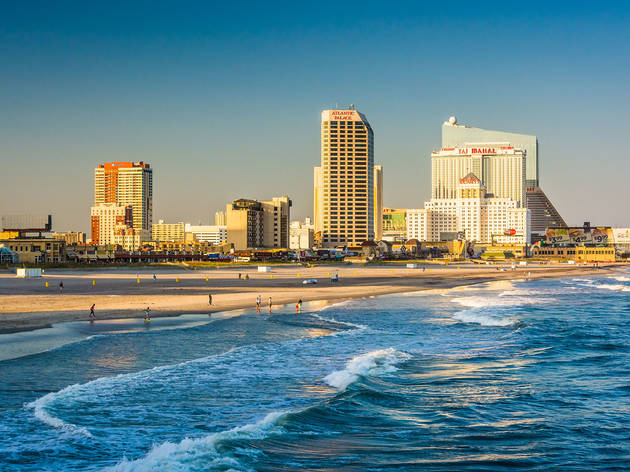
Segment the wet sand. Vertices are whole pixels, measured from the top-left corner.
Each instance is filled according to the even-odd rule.
[[[240,309],[254,309],[257,295],[262,296],[264,313],[270,296],[274,305],[293,304],[301,298],[304,302],[318,300],[330,302],[376,295],[434,289],[444,289],[496,280],[510,280],[595,274],[613,271],[616,265],[584,266],[573,266],[566,264],[532,265],[514,270],[498,271],[496,266],[465,264],[444,266],[428,265],[408,270],[404,264],[365,267],[352,265],[304,267],[290,266],[272,266],[272,273],[258,273],[256,266],[193,270],[160,268],[139,270],[106,268],[74,270],[68,269],[48,270],[43,278],[19,279],[12,273],[0,271],[0,332],[14,332],[46,327],[58,322],[88,320],[90,305],[96,304],[96,319],[143,317],[147,306],[151,308],[152,317],[171,316],[185,314],[208,314],[220,311]],[[339,274],[339,282],[331,283],[328,274]],[[318,279],[318,284],[304,285],[304,279]],[[239,279],[238,273],[249,276],[249,280]],[[212,295],[213,305],[209,305],[208,294]],[[63,294],[59,289],[59,282],[63,282]]]

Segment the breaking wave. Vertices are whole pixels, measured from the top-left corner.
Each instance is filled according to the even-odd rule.
[[[513,317],[501,317],[478,313],[473,310],[464,310],[453,315],[453,318],[464,323],[474,323],[486,326],[509,326],[520,322],[518,319]]]
[[[154,447],[146,456],[140,459],[129,461],[125,458],[118,464],[105,470],[112,472],[146,472],[160,470],[244,470],[243,465],[235,458],[222,454],[219,450],[222,443],[238,440],[254,440],[263,439],[273,434],[279,434],[284,431],[277,422],[289,412],[273,412],[268,414],[259,422],[233,428],[229,430],[215,433],[199,438],[186,438],[178,443],[166,442]]]
[[[395,365],[411,357],[410,355],[392,348],[388,348],[383,350],[377,350],[360,355],[347,362],[345,369],[333,372],[322,379],[330,386],[338,390],[344,390],[351,384],[358,380],[360,377],[381,375],[387,373],[397,371]]]

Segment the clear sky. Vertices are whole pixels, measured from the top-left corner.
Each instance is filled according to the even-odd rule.
[[[208,223],[216,210],[238,197],[265,199],[286,193],[294,200],[293,217],[312,215],[312,167],[319,164],[320,110],[354,103],[368,118],[375,132],[375,161],[384,166],[384,204],[393,207],[421,207],[430,194],[430,152],[441,145],[441,123],[453,115],[466,125],[538,135],[540,146],[541,185],[569,224],[603,224],[630,226],[629,208],[630,10],[629,3],[591,2],[253,2],[104,2],[98,7],[75,2],[4,2],[0,20],[0,213],[52,213],[55,230],[88,230],[93,193],[93,168],[102,161],[148,161],[154,168],[154,220]]]

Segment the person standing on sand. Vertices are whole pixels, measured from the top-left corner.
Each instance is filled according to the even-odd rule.
[[[261,295],[258,295],[256,302],[256,309],[257,313],[260,313],[262,300]]]
[[[269,297],[268,308],[270,314],[272,311],[272,297]]]
[[[302,305],[303,303],[301,299],[298,301],[299,313],[302,313]]]
[[[59,286],[59,290],[60,294],[63,294],[63,287],[64,289],[63,281],[60,281]]]
[[[213,295],[209,294],[209,305],[212,305],[212,296]]]
[[[95,304],[93,304],[90,309],[90,320],[93,321],[94,321],[95,317]]]

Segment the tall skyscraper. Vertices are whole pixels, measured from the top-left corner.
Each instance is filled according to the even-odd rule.
[[[374,236],[375,240],[380,241],[383,239],[383,217],[382,219],[383,211],[383,169],[381,165],[375,165],[374,169]]]
[[[431,156],[432,166],[432,199],[452,199],[456,197],[459,180],[471,172],[480,178],[488,193],[501,198],[509,198],[515,201],[519,207],[525,207],[525,187],[526,159],[524,152],[508,143],[497,143],[475,144],[464,143],[461,147],[444,147],[440,150],[432,152]]]
[[[375,235],[374,164],[374,136],[372,128],[364,115],[351,107],[347,110],[323,110],[321,117],[321,165],[314,170],[314,200],[316,232],[316,240],[324,247],[344,246],[345,245],[356,246],[367,240],[373,240]]]
[[[531,209],[531,229],[533,233],[543,234],[546,227],[566,227],[566,223],[547,196],[540,187],[540,176],[538,146],[537,136],[488,130],[458,124],[454,116],[442,125],[442,147],[453,147],[462,146],[466,143],[475,142],[507,142],[526,151],[526,199],[525,206]]]
[[[525,185],[532,187],[539,185],[539,170],[538,141],[536,136],[483,129],[474,127],[465,126],[458,123],[455,117],[451,117],[448,121],[444,122],[442,126],[442,148],[455,147],[460,147],[467,143],[509,143],[514,146],[523,150],[526,155],[526,166]]]
[[[113,212],[117,214],[122,212],[126,215],[124,224],[130,229],[150,233],[152,224],[152,170],[149,164],[142,162],[112,162],[99,165],[95,170],[94,205],[92,209],[92,239],[95,244],[104,244],[100,241],[110,240],[114,238],[105,235],[104,231],[110,232],[110,228],[103,225],[101,219],[105,215]],[[126,210],[115,210],[116,205]],[[109,207],[107,211],[102,208]]]

